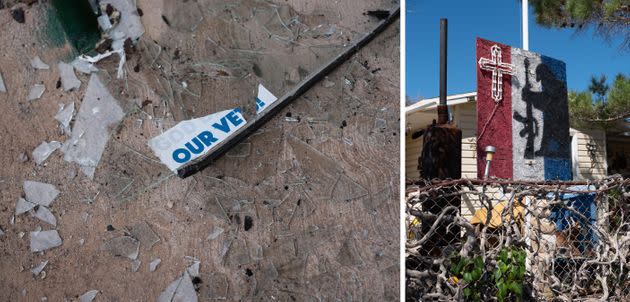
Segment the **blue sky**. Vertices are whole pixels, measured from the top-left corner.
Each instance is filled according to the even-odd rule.
[[[469,92],[476,90],[475,59],[475,38],[480,37],[517,47],[522,47],[521,30],[521,5],[519,0],[450,1],[407,0],[406,22],[406,94],[413,99],[420,97],[427,98],[438,96],[439,54],[439,20],[442,16],[448,19],[448,93],[453,94]],[[623,51],[619,49],[620,39],[609,42],[586,31],[577,33],[572,29],[561,30],[544,28],[536,24],[533,15],[533,8],[530,7],[529,26],[529,46],[530,50],[564,61],[567,65],[567,80],[569,90],[586,90],[589,84],[591,75],[605,74],[611,84],[615,75],[621,72],[630,75],[630,50]]]

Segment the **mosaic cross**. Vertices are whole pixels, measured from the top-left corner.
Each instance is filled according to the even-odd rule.
[[[478,63],[481,70],[492,71],[492,98],[497,102],[501,101],[503,93],[502,85],[503,74],[514,75],[514,65],[507,63],[502,62],[502,57],[501,48],[497,45],[493,45],[491,48],[491,59],[484,58],[480,58]]]

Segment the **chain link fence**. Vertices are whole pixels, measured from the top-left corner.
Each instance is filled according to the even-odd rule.
[[[630,301],[630,180],[614,176],[603,180],[583,182],[536,182],[491,180],[485,181],[468,179],[408,182],[406,190],[406,217],[407,229],[406,258],[406,295],[408,301],[586,301]]]

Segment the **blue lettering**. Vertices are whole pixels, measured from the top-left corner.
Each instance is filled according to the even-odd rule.
[[[196,137],[192,139],[192,141],[196,146],[198,148],[194,148],[190,142],[186,143],[185,145],[188,150],[194,154],[199,154],[203,152],[204,148],[204,146],[199,139],[199,138]]]
[[[240,117],[235,114],[233,110],[226,115],[226,116],[229,121],[235,126],[237,126],[244,122],[243,121]]]
[[[267,104],[264,103],[266,102],[264,102],[258,98],[256,98],[256,110],[258,111]]]
[[[190,152],[188,150],[181,148],[179,148],[174,151],[172,155],[173,159],[178,163],[184,163],[190,160],[191,156]]]
[[[218,123],[214,123],[212,126],[217,129],[223,131],[224,133],[228,133],[230,131],[230,127],[228,123],[227,122],[226,117],[224,117],[220,120],[220,124]],[[232,113],[231,111],[230,113]]]
[[[209,131],[203,131],[196,137],[198,138],[208,147],[210,147],[212,144],[213,143],[217,141],[218,139],[214,137],[212,133]]]

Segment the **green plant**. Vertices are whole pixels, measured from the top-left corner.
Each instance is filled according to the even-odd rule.
[[[523,285],[525,273],[525,265],[526,253],[524,250],[515,248],[504,248],[500,251],[496,260],[497,266],[492,274],[497,290],[496,298],[497,297],[499,301],[505,301],[507,298],[512,297],[518,301],[522,301],[523,289]]]
[[[481,290],[483,285],[482,280],[485,270],[485,266],[481,256],[477,256],[473,258],[468,258],[456,256],[452,258],[452,265],[450,269],[453,276],[457,277],[456,282],[459,282],[458,278],[462,280],[466,283],[466,287],[463,290],[464,295],[468,300],[477,301],[481,301]]]

